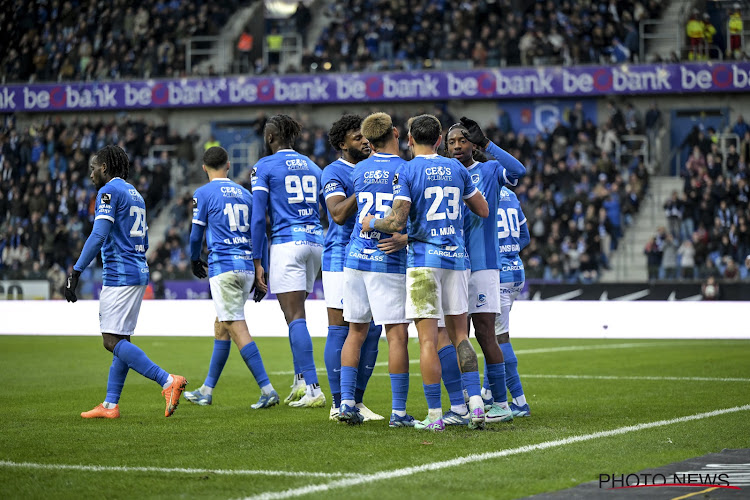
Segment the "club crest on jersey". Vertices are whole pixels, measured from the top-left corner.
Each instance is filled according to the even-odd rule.
[[[471,178],[473,184],[478,184],[480,180],[480,178],[479,174],[472,174]]]
[[[479,293],[481,294],[478,294],[477,302],[481,304],[481,303],[485,303],[487,299],[486,298],[486,294],[485,294]]]
[[[101,197],[101,203],[104,204],[109,204],[111,201],[111,194],[107,193],[103,193]]]

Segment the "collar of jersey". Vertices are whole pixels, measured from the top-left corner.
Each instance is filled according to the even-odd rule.
[[[213,181],[211,182],[216,181],[227,181],[231,179],[227,178],[216,178],[211,180]]]
[[[277,151],[277,153],[282,152],[296,152],[295,150],[291,149],[281,149]]]
[[[352,168],[356,167],[354,166],[356,165],[342,158],[339,158],[338,160],[348,166]]]
[[[107,182],[107,184],[115,180],[120,179],[118,180],[123,180],[122,178],[118,176],[119,177],[115,177],[111,179],[111,180]]]
[[[432,153],[434,154],[424,155],[418,155],[415,157],[420,158],[429,158],[427,159],[435,158],[439,156],[437,153]]]
[[[475,161],[474,162],[471,166],[467,167],[467,170],[470,170],[474,168],[480,164],[479,162]]]
[[[398,157],[398,155],[385,153],[376,153],[372,156],[384,157],[389,158],[394,157]]]

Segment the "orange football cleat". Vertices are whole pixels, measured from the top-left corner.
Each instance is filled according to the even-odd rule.
[[[180,398],[188,382],[183,376],[175,375],[170,375],[174,378],[171,386],[163,390],[162,393],[166,400],[165,417],[171,416],[174,412],[179,404]]]
[[[112,409],[108,409],[103,406],[103,404],[100,404],[90,411],[82,412],[81,415],[82,418],[100,418],[115,419],[120,417],[119,405],[117,405]]]

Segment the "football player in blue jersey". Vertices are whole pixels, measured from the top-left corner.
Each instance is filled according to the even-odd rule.
[[[300,132],[300,125],[290,117],[284,114],[271,116],[267,121],[263,133],[266,148],[270,154],[257,162],[252,174],[253,201],[251,227],[253,255],[258,286],[262,288],[266,286],[262,262],[262,245],[266,232],[266,214],[268,213],[271,225],[269,288],[277,297],[289,328],[289,337],[296,374],[291,393],[284,402],[294,407],[325,407],[326,399],[319,386],[313,354],[313,347],[305,316],[305,300],[312,290],[317,273],[320,269],[323,246],[323,232],[320,220],[319,205],[323,203],[320,168],[309,158],[293,150],[294,143]]]
[[[371,213],[362,222],[363,228],[391,234],[401,231],[408,225],[406,318],[415,320],[420,342],[420,364],[428,407],[428,416],[424,421],[415,423],[415,428],[443,431],[440,382],[441,367],[437,350],[438,340],[438,320],[444,316],[449,335],[456,348],[465,386],[470,396],[471,428],[484,427],[484,408],[480,392],[477,356],[468,338],[467,312],[468,278],[467,261],[463,235],[463,202],[482,218],[489,215],[488,203],[472,183],[470,174],[458,161],[440,156],[435,152],[443,137],[439,120],[431,115],[421,115],[410,119],[408,142],[415,156],[397,172],[393,189],[394,201],[391,212],[387,217],[377,218]]]
[[[501,312],[497,315],[495,323],[495,334],[505,361],[505,384],[513,399],[509,405],[514,417],[530,417],[530,410],[524,394],[517,368],[518,361],[509,338],[509,314],[514,301],[522,289],[525,281],[524,265],[519,255],[520,251],[528,245],[530,238],[527,222],[518,199],[515,194],[505,186],[501,191],[498,203],[498,230],[500,257],[500,288]],[[483,397],[492,396],[488,391],[483,390]],[[488,380],[485,376],[485,387]]]
[[[368,157],[371,151],[369,143],[360,130],[362,117],[346,113],[330,127],[329,142],[334,149],[340,152],[341,157],[323,169],[322,182],[329,222],[329,227],[326,234],[322,259],[323,282],[329,325],[324,354],[324,358],[333,400],[329,418],[337,421],[341,396],[340,378],[341,374],[341,351],[350,328],[343,316],[344,280],[344,261],[346,257],[346,248],[352,235],[357,207],[351,176],[356,164]],[[382,416],[371,411],[362,403],[364,392],[375,365],[382,328],[372,323],[361,353],[355,395],[356,406],[365,420],[383,420]]]
[[[526,170],[520,162],[487,139],[478,124],[472,120],[462,117],[461,122],[450,127],[446,136],[446,154],[460,161],[470,174],[473,183],[487,199],[491,216],[485,219],[468,212],[464,220],[464,235],[471,266],[471,275],[469,281],[469,313],[475,328],[476,336],[485,356],[488,385],[496,394],[494,402],[486,401],[487,423],[513,420],[513,416],[507,402],[505,386],[505,366],[503,356],[495,337],[495,318],[501,311],[500,288],[500,256],[498,248],[498,201],[501,188],[506,184],[515,185]],[[479,161],[474,158],[477,147],[485,150],[497,160]]]
[[[358,163],[352,173],[353,187],[356,197],[358,211],[354,228],[347,250],[344,266],[344,319],[349,322],[349,333],[345,340],[341,354],[341,402],[339,419],[354,425],[366,420],[362,411],[355,405],[356,383],[361,365],[361,350],[369,336],[370,322],[385,326],[389,352],[388,363],[392,389],[392,410],[389,427],[414,427],[414,418],[405,412],[409,385],[408,331],[404,305],[406,301],[406,236],[402,234],[391,236],[377,231],[363,230],[362,223],[367,215],[372,214],[380,218],[390,213],[393,200],[393,180],[398,169],[407,162],[399,157],[398,131],[393,125],[391,117],[384,113],[375,113],[362,121],[362,133],[366,136],[375,152],[373,156]]]
[[[103,285],[100,297],[100,325],[104,347],[113,354],[104,402],[91,410],[80,414],[84,418],[120,418],[119,400],[129,368],[158,383],[166,400],[165,417],[171,416],[179,404],[180,397],[187,383],[183,376],[169,374],[149,359],[145,353],[131,342],[149,276],[149,270],[145,255],[148,245],[146,210],[143,198],[133,186],[126,182],[129,170],[129,160],[125,151],[117,146],[105,146],[92,157],[90,163],[91,179],[98,190],[94,226],[66,283],[64,294],[68,302],[77,302],[76,290],[81,273],[101,251],[103,266]]]
[[[266,293],[255,281],[255,267],[253,262],[251,237],[249,233],[252,207],[252,196],[248,190],[229,180],[227,176],[230,167],[227,151],[220,147],[211,147],[205,151],[203,158],[203,168],[210,182],[196,190],[193,199],[193,216],[190,237],[190,246],[193,274],[200,279],[208,277],[217,316],[216,320],[214,348],[206,381],[198,390],[183,393],[186,399],[200,405],[211,405],[214,388],[227,360],[231,340],[236,344],[243,359],[253,375],[261,390],[260,401],[250,406],[254,409],[271,407],[279,403],[279,397],[267,376],[259,350],[250,334],[245,320],[244,307],[248,297],[254,286],[260,289],[255,296],[257,302]],[[205,234],[208,247],[208,264],[201,259],[201,252]]]

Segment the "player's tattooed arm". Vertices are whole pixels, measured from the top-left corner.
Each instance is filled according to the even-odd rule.
[[[380,239],[378,245],[377,244],[378,249],[387,254],[398,252],[406,246],[408,242],[408,234],[396,233],[391,236],[390,238]]]
[[[459,343],[457,350],[459,364],[462,373],[465,373],[474,371],[478,371],[478,361],[476,353],[468,340],[464,340]]]
[[[368,231],[374,229],[381,232],[391,234],[402,231],[406,226],[407,220],[412,202],[401,199],[396,199],[393,204],[391,213],[386,217],[381,219],[377,219],[371,214],[365,217],[362,223],[363,230]],[[375,218],[374,227],[371,226],[371,221]]]

